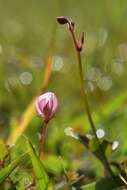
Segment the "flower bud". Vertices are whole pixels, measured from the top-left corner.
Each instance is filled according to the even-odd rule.
[[[78,40],[76,46],[78,52],[79,50],[79,53],[82,49],[82,45],[80,41],[79,42]]]
[[[58,23],[64,25],[62,24],[67,24],[69,22],[67,18],[63,16],[59,16],[61,17],[57,17],[57,19]]]
[[[36,110],[38,115],[43,118],[45,122],[49,122],[49,120],[53,118],[58,109],[58,100],[55,94],[51,92],[48,92],[41,95],[42,96],[37,97],[35,104]]]

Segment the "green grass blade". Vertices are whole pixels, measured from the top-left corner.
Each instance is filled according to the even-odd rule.
[[[11,173],[19,164],[21,164],[22,161],[23,163],[24,159],[25,161],[28,156],[28,153],[26,153],[20,156],[20,157],[13,161],[6,167],[0,170],[0,183],[2,183]]]
[[[35,151],[30,141],[28,139],[28,148],[29,150],[32,163],[34,172],[35,173],[36,183],[39,190],[47,190],[48,188],[48,183],[49,181],[48,176],[43,165],[37,156]]]
[[[95,190],[96,189],[95,185],[96,187],[96,183],[92,182],[94,183],[91,183],[82,187],[81,189],[84,190]]]

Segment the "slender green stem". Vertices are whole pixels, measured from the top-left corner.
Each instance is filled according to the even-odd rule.
[[[39,157],[42,155],[40,154],[44,152],[44,145],[46,136],[47,130],[48,125],[47,122],[44,122],[44,126],[42,127],[41,132],[40,131],[41,136],[39,144]]]
[[[97,136],[96,132],[96,128],[94,124],[93,119],[91,114],[89,105],[86,92],[85,93],[84,82],[84,78],[82,66],[81,59],[81,53],[79,52],[82,52],[78,50],[77,45],[76,36],[75,38],[74,30],[71,30],[70,28],[70,30],[74,43],[77,56],[78,63],[79,69],[80,78],[81,84],[81,90],[84,102],[86,108],[86,112],[90,123],[92,129],[96,140],[99,146],[100,152],[102,154],[103,158],[103,163],[105,167],[105,168],[108,172],[111,177],[115,180],[114,175],[114,174],[111,169],[110,164],[109,164],[107,159],[103,150],[103,148],[99,139]]]

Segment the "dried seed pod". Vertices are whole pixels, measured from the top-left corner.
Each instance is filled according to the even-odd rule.
[[[62,25],[69,23],[69,21],[66,17],[62,16],[58,17],[57,18],[57,22]]]

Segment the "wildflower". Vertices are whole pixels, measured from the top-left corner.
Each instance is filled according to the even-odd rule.
[[[37,113],[41,118],[43,118],[46,123],[48,123],[50,119],[51,120],[53,118],[56,113],[58,109],[58,100],[55,94],[51,92],[48,92],[41,95],[42,96],[37,97],[35,104]]]

